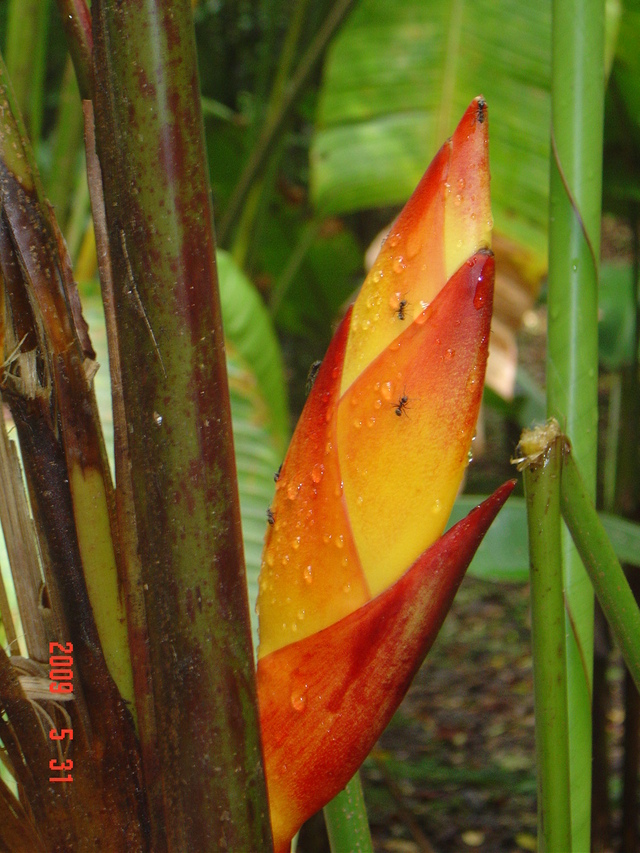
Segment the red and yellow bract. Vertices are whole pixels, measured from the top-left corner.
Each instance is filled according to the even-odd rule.
[[[484,533],[513,486],[508,484],[442,537],[466,465],[482,395],[492,309],[494,262],[490,248],[491,220],[489,192],[487,109],[479,97],[469,106],[452,138],[442,147],[394,225],[356,300],[339,327],[319,371],[280,472],[264,551],[259,590],[260,644],[257,678],[264,752],[275,850],[284,853],[301,823],[344,787],[388,722],[437,633],[467,567]]]

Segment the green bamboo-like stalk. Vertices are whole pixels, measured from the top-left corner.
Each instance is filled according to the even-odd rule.
[[[557,435],[548,443],[549,431],[536,431],[534,438],[539,454],[523,468],[529,538],[534,687],[535,695],[535,728],[537,765],[538,849],[541,853],[571,850],[569,747],[567,720],[566,656],[565,651],[565,615],[562,580],[560,499],[560,481],[563,441]],[[521,448],[528,441],[526,433],[521,441]]]
[[[149,717],[149,695],[138,696],[142,679],[135,680],[145,777],[150,802],[153,851],[270,850],[269,817],[263,771],[224,348],[216,273],[212,217],[190,0],[151,0],[142,4],[95,0],[92,4],[95,71],[96,148],[101,163],[114,295],[128,456],[119,470],[129,470],[145,612],[135,614],[135,628],[144,657],[150,661],[154,718]]]
[[[552,107],[549,252],[549,312],[547,374],[548,415],[556,417],[564,430],[573,437],[575,453],[591,497],[595,492],[597,424],[597,272],[599,260],[603,107],[604,97],[604,0],[554,0],[552,32]],[[590,848],[591,712],[593,628],[593,592],[576,551],[565,532],[563,543],[564,580],[567,608],[567,664],[570,752],[572,845],[576,851]]]
[[[564,447],[564,461],[562,473],[561,494],[562,514],[582,559],[603,611],[636,686],[640,691],[640,611],[620,563],[599,518],[579,471],[568,443]]]
[[[368,821],[366,807],[359,772],[350,781],[342,792],[323,808],[332,853],[342,853],[347,850],[353,853],[373,853],[373,846]]]

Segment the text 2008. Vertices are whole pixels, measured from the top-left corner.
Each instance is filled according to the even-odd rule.
[[[72,655],[73,649],[73,643],[62,644],[57,642],[50,642],[49,647],[49,676],[50,680],[49,689],[52,694],[68,694],[73,693],[73,659]],[[54,772],[65,773],[73,769],[73,763],[71,759],[60,761],[52,758],[49,763],[49,769]],[[50,740],[55,741],[73,740],[73,730],[69,728],[62,728],[59,732],[55,728],[50,730]],[[49,778],[49,782],[72,782],[74,778],[70,775],[53,776]]]

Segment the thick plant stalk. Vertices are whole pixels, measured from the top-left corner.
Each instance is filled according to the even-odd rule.
[[[574,450],[591,497],[595,494],[597,419],[597,273],[599,258],[603,106],[604,96],[604,0],[553,0],[552,106],[549,259],[549,326],[547,367],[548,415],[556,417],[564,429],[574,439]],[[590,849],[591,707],[593,630],[593,593],[577,554],[566,534],[563,542],[564,584],[568,613],[567,638],[567,663],[571,782],[572,843],[577,851]]]
[[[95,106],[97,151],[101,163],[122,370],[122,385],[147,634],[139,642],[148,642],[157,743],[154,748],[154,721],[144,714],[149,696],[138,697],[138,714],[146,783],[151,805],[153,851],[270,850],[270,830],[262,764],[227,381],[215,261],[213,231],[190,3],[186,0],[157,0],[141,4],[103,0],[92,3],[96,91]],[[149,753],[158,750],[149,766]]]
[[[534,451],[534,457],[523,462],[529,538],[536,746],[537,765],[538,850],[542,853],[571,849],[569,757],[567,715],[565,638],[565,614],[562,583],[560,497],[560,477],[562,458],[562,441],[557,436],[558,430],[545,429],[524,433],[519,446],[524,455]]]

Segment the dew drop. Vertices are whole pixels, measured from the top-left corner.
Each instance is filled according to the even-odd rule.
[[[272,568],[273,567],[275,563],[275,559],[273,553],[269,552],[266,556],[266,562],[268,566]]]
[[[291,544],[293,549],[295,550],[299,549],[301,541],[301,537],[297,536],[292,542]]]
[[[324,543],[327,544],[331,541],[331,537],[332,538],[330,533],[325,532],[322,537]]]
[[[359,429],[362,427],[362,420],[356,418],[355,420],[354,418],[353,424],[354,428]]]
[[[387,240],[388,244],[391,248],[394,248],[399,244],[400,240],[400,235],[397,233],[393,233],[395,234],[390,235]]]
[[[297,614],[297,617],[299,621],[303,621],[305,618],[305,611],[304,609],[300,609]]]
[[[438,500],[437,498],[432,507],[432,510],[433,514],[439,514],[441,511],[442,507],[441,503],[439,499]]]
[[[312,568],[309,564],[303,571],[303,578],[306,584],[311,585],[313,578]]]
[[[358,506],[362,506],[364,502],[363,496],[361,495],[359,495],[356,500],[356,502]]]
[[[293,686],[291,693],[291,707],[297,712],[302,712],[305,710],[307,701],[306,695],[308,690],[308,686],[306,682],[301,682]]]
[[[376,420],[375,416],[371,415],[367,420],[367,427],[370,428],[374,426],[376,421]]]
[[[312,470],[311,477],[314,483],[319,483],[321,480],[324,473],[324,467],[321,463],[317,463]]]
[[[406,264],[404,260],[404,257],[400,255],[394,259],[393,264],[393,269],[396,274],[399,274],[403,273],[406,267]]]
[[[287,487],[287,496],[289,500],[293,501],[296,497],[298,493],[300,486],[292,482],[290,482]]]
[[[388,381],[382,384],[381,390],[381,394],[383,398],[387,401],[391,400],[392,392],[392,383]]]
[[[465,187],[465,181],[463,177],[462,177],[458,179],[457,186],[459,191],[461,192]]]
[[[483,281],[479,281],[476,290],[473,300],[473,305],[477,310],[481,309],[484,305],[486,300],[486,295]]]
[[[344,546],[344,539],[343,535],[340,534],[335,540],[335,544],[338,549],[342,549]]]
[[[345,594],[349,594],[351,591],[351,585],[350,583],[346,583],[343,587],[343,591]]]
[[[448,348],[445,353],[445,359],[450,360],[452,359],[455,354],[455,350],[451,348]]]
[[[325,455],[329,455],[332,451],[333,447],[331,442],[327,442],[327,443],[325,447]]]
[[[339,375],[340,371],[340,368],[336,366],[332,370],[332,378],[336,379]]]
[[[462,195],[459,193],[457,193],[454,198],[454,204],[457,208],[461,205],[462,201]]]
[[[158,413],[154,411],[153,414],[153,418],[155,425],[159,427],[162,425],[163,421],[163,416]]]

